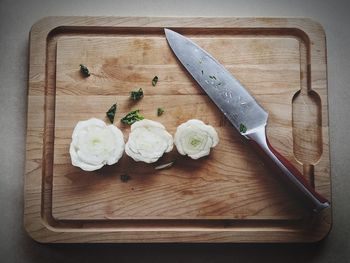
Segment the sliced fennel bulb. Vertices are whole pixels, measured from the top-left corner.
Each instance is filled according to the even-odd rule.
[[[107,125],[101,120],[92,117],[91,119],[83,121],[79,121],[75,127],[72,136],[72,141],[70,145],[70,153],[72,164],[86,171],[93,171],[99,169],[107,164],[110,165],[115,164],[123,155],[125,144],[122,132],[114,125]]]
[[[179,153],[183,155],[187,155],[193,159],[197,159],[210,154],[210,149],[214,147],[218,144],[219,140],[218,135],[215,129],[211,126],[206,124],[200,120],[192,119],[178,126],[174,138],[174,142]]]
[[[131,130],[128,141],[126,144],[125,149],[126,154],[136,161],[142,161],[148,163],[152,163],[157,161],[164,153],[172,150],[173,146],[173,139],[171,135],[166,131],[164,126],[158,122],[146,119],[134,123],[131,126]]]

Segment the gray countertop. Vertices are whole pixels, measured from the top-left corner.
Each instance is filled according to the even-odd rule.
[[[0,0],[0,137],[1,141],[0,152],[0,204],[1,212],[0,221],[0,262],[7,262],[127,262],[261,262],[350,262],[350,229],[349,225],[350,207],[348,203],[350,199],[350,142],[346,135],[350,128],[350,27],[349,4],[345,1],[312,1],[304,0],[262,1],[256,0],[234,1],[199,1],[189,0],[185,1],[137,0],[120,1],[116,0],[103,1],[91,0],[80,1],[24,0],[13,1]],[[28,34],[33,23],[45,16],[64,16],[62,15],[119,16],[204,16],[219,17],[223,16],[234,17],[309,17],[321,23],[324,27],[327,35],[329,104],[333,203],[333,227],[328,237],[320,243],[311,245],[231,244],[216,245],[182,244],[89,244],[43,245],[30,240],[23,228],[23,180],[27,99],[28,45]]]

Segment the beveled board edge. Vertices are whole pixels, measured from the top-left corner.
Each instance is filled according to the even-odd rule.
[[[194,28],[222,28],[289,29],[298,30],[309,45],[309,76],[311,88],[320,95],[322,106],[322,130],[323,152],[319,162],[323,162],[328,167],[327,171],[318,171],[323,175],[315,179],[315,188],[321,193],[331,200],[330,168],[328,118],[327,75],[326,50],[325,34],[321,25],[309,19],[301,18],[223,18],[197,17],[193,18],[167,17],[158,17],[154,18],[146,17],[46,17],[34,24],[30,32],[29,73],[26,154],[24,197],[24,226],[29,235],[36,241],[46,243],[107,242],[139,243],[144,242],[200,242],[211,243],[234,242],[240,243],[253,242],[316,242],[324,238],[329,233],[332,223],[332,210],[328,208],[303,227],[262,227],[240,226],[236,228],[207,228],[203,227],[193,228],[182,227],[174,228],[155,227],[141,228],[83,228],[57,228],[48,221],[43,213],[43,194],[45,157],[44,153],[45,141],[45,121],[47,113],[46,102],[53,99],[54,94],[47,94],[46,89],[47,81],[46,77],[47,43],[49,33],[58,28],[73,27],[127,27],[138,27],[157,28],[162,27],[179,28],[183,27]]]

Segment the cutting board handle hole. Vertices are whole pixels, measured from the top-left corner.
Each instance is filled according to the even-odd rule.
[[[311,183],[313,180],[313,167],[319,160],[322,154],[322,125],[321,102],[320,96],[315,91],[302,89],[295,93],[292,100],[292,111],[293,113],[292,118],[294,154],[296,159],[303,164],[304,168],[305,176],[309,178]]]

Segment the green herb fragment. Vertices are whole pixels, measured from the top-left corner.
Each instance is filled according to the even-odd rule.
[[[239,127],[239,129],[241,133],[245,133],[247,131],[247,127],[243,124],[241,123]]]
[[[160,116],[164,113],[164,109],[160,108],[158,108],[157,111],[157,115]]]
[[[114,121],[115,116],[117,108],[117,104],[115,102],[115,105],[114,103],[106,113],[107,116],[111,123],[115,122]]]
[[[155,76],[152,80],[152,86],[156,86],[157,83],[159,78],[157,77],[159,76]]]
[[[144,94],[142,88],[141,88],[137,91],[131,91],[130,96],[132,100],[138,100],[142,98]]]
[[[139,114],[139,110],[137,110],[129,112],[126,116],[121,119],[121,121],[122,123],[130,125],[136,122],[137,121],[144,119],[144,117],[143,116]]]
[[[84,65],[82,64],[80,64],[80,71],[84,77],[89,77],[90,75],[89,69]]]
[[[121,175],[120,176],[120,180],[125,183],[131,179],[131,177],[127,174],[123,174]]]
[[[210,74],[209,78],[211,79],[215,79],[216,81],[216,77],[213,75],[212,77]]]

